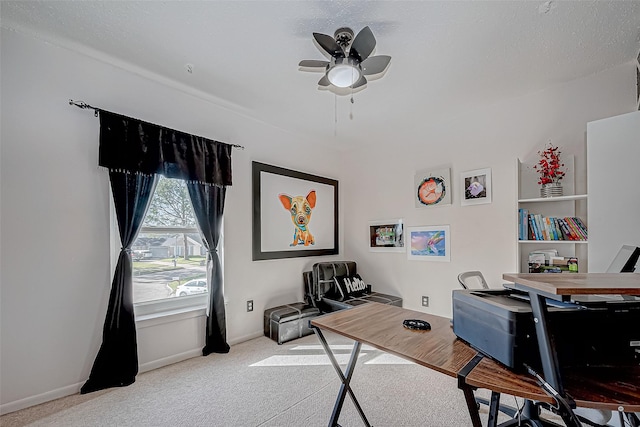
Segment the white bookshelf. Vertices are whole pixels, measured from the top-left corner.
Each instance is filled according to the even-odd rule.
[[[562,182],[564,196],[544,198],[540,196],[540,187],[538,183],[538,174],[533,168],[533,163],[524,163],[517,158],[517,176],[518,184],[517,205],[515,212],[517,218],[516,223],[519,228],[519,209],[524,208],[534,214],[541,214],[546,217],[579,217],[588,227],[586,215],[588,194],[575,194],[575,178],[574,156],[562,156],[567,172]],[[529,253],[537,250],[556,249],[559,256],[578,258],[578,268],[581,273],[587,272],[587,249],[588,241],[550,240],[519,240],[518,228],[516,232],[517,246],[517,258],[518,272],[528,272],[528,263]]]

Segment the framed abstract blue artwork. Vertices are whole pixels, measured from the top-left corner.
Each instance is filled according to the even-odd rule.
[[[407,227],[408,236],[407,237],[407,256],[409,260],[450,262],[450,230],[449,225],[441,225],[437,226],[417,226]]]

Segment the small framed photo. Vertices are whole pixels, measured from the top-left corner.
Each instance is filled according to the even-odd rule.
[[[414,177],[414,196],[415,206],[419,208],[421,207],[451,205],[451,181],[449,168],[442,168],[444,169],[425,170],[417,172]]]
[[[462,206],[492,203],[491,168],[484,168],[461,173],[462,196],[461,203]]]
[[[450,230],[449,225],[441,225],[439,226],[423,226],[407,227],[408,239],[407,254],[408,260],[450,262]]]
[[[369,223],[368,229],[369,243],[369,250],[372,252],[405,252],[403,220],[401,219],[391,219],[393,220],[371,221]]]

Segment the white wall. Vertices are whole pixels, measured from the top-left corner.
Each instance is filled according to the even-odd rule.
[[[516,158],[536,160],[537,152],[549,139],[562,147],[563,151],[576,157],[577,191],[585,192],[586,142],[586,123],[595,119],[632,111],[635,107],[634,65],[630,63],[593,76],[574,81],[523,97],[509,100],[429,126],[418,122],[409,134],[421,137],[407,138],[400,128],[396,140],[390,141],[386,150],[352,150],[345,159],[348,165],[343,176],[345,247],[346,257],[358,260],[360,274],[376,288],[403,295],[404,307],[451,317],[451,291],[459,288],[456,275],[465,270],[481,270],[491,287],[501,287],[503,272],[516,272],[517,208]],[[368,252],[367,221],[403,217],[406,226],[438,225],[449,224],[451,231],[451,263],[408,261],[406,254]],[[444,166],[452,168],[453,202],[451,206],[415,208],[413,198],[413,180],[415,171]],[[480,168],[492,168],[493,203],[461,207],[460,172]],[[430,296],[430,308],[421,307],[421,295]]]
[[[302,273],[319,258],[299,258],[275,261],[251,262],[251,160],[255,160],[341,180],[341,173],[332,151],[314,149],[313,141],[269,126],[217,106],[214,102],[91,58],[3,28],[1,59],[2,122],[1,171],[1,311],[0,410],[7,412],[76,392],[87,377],[99,347],[111,283],[108,184],[107,172],[97,166],[99,120],[90,111],[68,106],[68,99],[81,100],[102,108],[224,142],[245,145],[245,151],[233,150],[234,185],[228,189],[225,213],[225,293],[227,304],[227,336],[230,344],[261,335],[264,308],[302,299]],[[201,353],[204,317],[181,316],[179,323],[147,322],[138,331],[139,359],[143,369]],[[290,155],[302,144],[309,156]],[[247,299],[254,299],[254,312],[246,313]]]
[[[423,129],[416,123],[421,139],[411,139],[399,128],[397,141],[388,141],[389,150],[359,150],[345,155],[313,148],[313,141],[276,129],[216,105],[206,96],[157,81],[36,39],[2,29],[1,62],[2,117],[1,128],[1,310],[0,411],[6,412],[76,392],[87,377],[100,344],[112,272],[109,263],[109,213],[107,172],[97,167],[98,120],[89,112],[66,105],[70,98],[176,129],[248,147],[233,153],[234,185],[229,189],[225,214],[225,280],[228,342],[233,343],[261,334],[264,308],[301,299],[301,273],[320,259],[304,258],[251,262],[251,163],[252,159],[340,180],[341,255],[321,260],[346,258],[356,260],[362,275],[378,289],[403,295],[406,307],[418,309],[420,295],[432,296],[431,313],[450,315],[450,290],[457,288],[455,277],[459,271],[480,268],[494,287],[500,283],[500,273],[515,269],[515,159],[532,153],[550,138],[584,160],[584,132],[588,121],[629,111],[636,107],[632,64],[524,98],[512,100]],[[404,254],[368,253],[365,227],[368,220],[403,217],[409,225],[450,224],[452,232],[452,263],[440,264],[407,261]],[[459,207],[460,191],[455,190],[452,207],[414,209],[411,192],[414,171],[443,164],[451,166],[456,186],[460,171],[484,167],[493,168],[494,202],[490,205]],[[138,331],[140,364],[147,368],[199,353],[203,318],[185,316],[177,323],[150,322]],[[301,142],[310,155],[304,157],[291,155]],[[246,299],[254,299],[254,312],[246,313]]]

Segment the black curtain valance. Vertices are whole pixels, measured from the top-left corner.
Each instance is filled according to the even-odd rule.
[[[228,186],[232,184],[231,154],[232,145],[189,134],[99,109],[100,119],[100,132],[99,165],[109,169],[149,175],[160,174],[170,178],[176,178],[198,183],[221,186]]]

